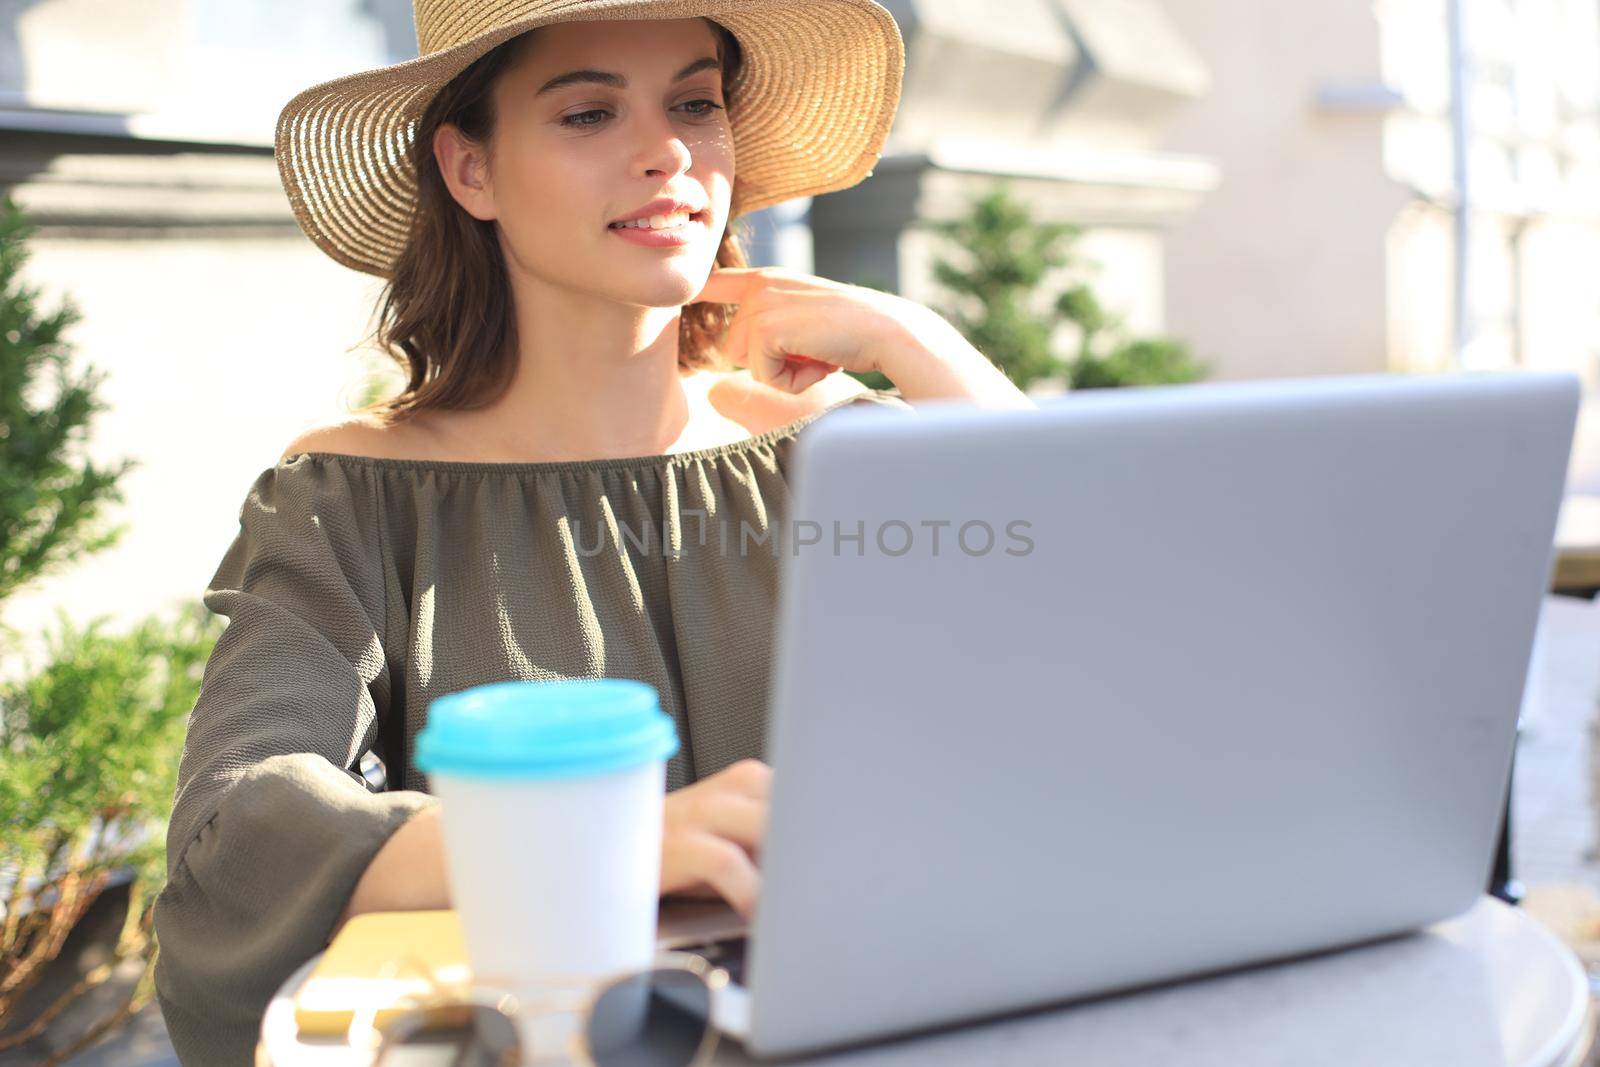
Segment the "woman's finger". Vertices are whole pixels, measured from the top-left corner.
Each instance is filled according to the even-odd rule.
[[[831,374],[840,370],[837,366],[820,361],[801,361],[791,360],[787,372],[789,379],[784,386],[791,393],[802,393]]]
[[[788,293],[818,293],[848,290],[851,286],[813,275],[777,266],[760,266],[754,267],[713,269],[701,290],[688,303],[706,302],[743,305],[760,299],[767,290],[776,290]]]
[[[688,870],[694,877],[707,883],[745,919],[752,918],[759,891],[760,877],[754,862],[744,849],[731,841],[707,834],[685,834],[680,844]]]
[[[732,319],[725,336],[725,350],[729,357],[736,365],[747,369],[754,380],[765,384],[776,371],[765,353],[767,343],[764,330],[763,313],[741,307]]]
[[[859,343],[851,334],[851,321],[819,309],[788,304],[772,306],[760,311],[737,314],[728,329],[727,342],[730,351],[737,353],[755,381],[786,389],[794,380],[794,371],[813,362],[841,369],[872,369],[853,366],[859,359]],[[808,372],[806,376],[812,383],[817,379]]]
[[[710,777],[716,779],[753,798],[765,801],[770,793],[771,780],[773,772],[771,767],[763,761],[752,757],[743,759],[731,764]]]
[[[744,304],[768,281],[770,273],[769,268],[757,267],[741,268],[717,268],[712,271],[701,291],[692,298],[689,303],[707,302],[733,304]]]
[[[732,841],[752,853],[758,852],[764,837],[767,820],[767,803],[763,800],[730,789],[708,792],[696,807],[696,823],[698,829]]]

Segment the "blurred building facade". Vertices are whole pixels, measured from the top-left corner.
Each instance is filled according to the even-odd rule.
[[[882,283],[919,302],[940,306],[946,297],[932,280],[932,260],[953,252],[929,232],[928,224],[961,216],[975,197],[1002,181],[1028,203],[1036,219],[1074,223],[1085,229],[1077,250],[1097,264],[1096,289],[1137,332],[1159,332],[1165,322],[1164,261],[1165,232],[1190,214],[1218,184],[1218,170],[1203,153],[1179,154],[1156,146],[1173,115],[1209,88],[1207,67],[1156,0],[1007,0],[1002,19],[993,4],[968,0],[885,0],[906,41],[907,65],[902,101],[889,142],[871,180],[816,200],[810,213],[818,273],[851,281]],[[1049,277],[1038,293],[1041,311],[1061,288]]]
[[[1373,3],[1266,3],[1261,0],[1165,0],[1165,7],[1213,72],[1211,90],[1179,112],[1162,144],[1175,150],[1209,152],[1220,164],[1224,181],[1168,238],[1167,326],[1202,351],[1218,353],[1223,376],[1533,368],[1572,370],[1596,386],[1600,336],[1600,69],[1600,5],[1594,0],[1384,0]]]

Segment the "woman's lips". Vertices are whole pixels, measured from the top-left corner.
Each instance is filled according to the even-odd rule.
[[[690,244],[701,236],[706,229],[706,211],[690,216],[684,224],[659,230],[636,227],[607,227],[609,232],[635,244],[647,247],[679,247]]]

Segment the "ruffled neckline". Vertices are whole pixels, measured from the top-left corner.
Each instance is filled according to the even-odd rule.
[[[289,466],[302,459],[346,463],[379,468],[454,473],[549,474],[685,466],[767,448],[794,435],[821,416],[869,395],[857,392],[784,425],[740,441],[674,453],[579,460],[543,461],[464,461],[376,457],[345,453],[318,451],[299,452],[280,459],[278,467]]]

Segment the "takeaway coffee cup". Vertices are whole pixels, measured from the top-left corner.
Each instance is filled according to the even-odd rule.
[[[628,679],[490,683],[434,699],[414,757],[440,799],[447,877],[475,980],[508,988],[526,1005],[565,980],[649,967],[655,957],[666,760],[678,750],[677,734],[652,685]],[[539,1047],[570,1033],[569,1025],[545,1021],[523,1033]]]

